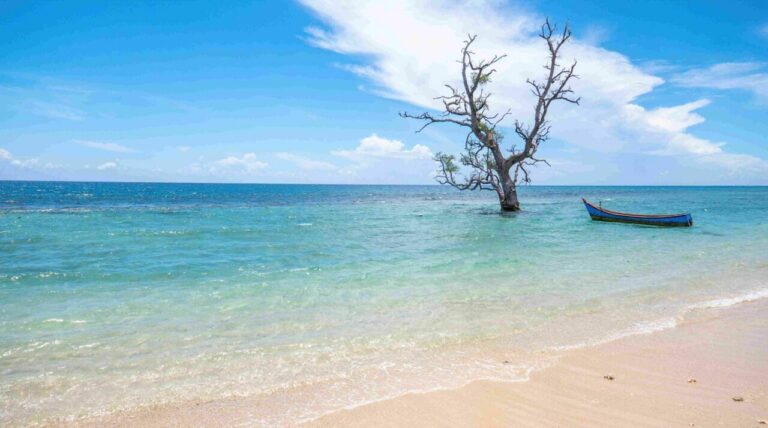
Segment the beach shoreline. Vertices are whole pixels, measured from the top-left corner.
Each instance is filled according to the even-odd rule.
[[[302,424],[313,427],[348,426],[628,426],[761,426],[760,421],[768,421],[768,347],[764,344],[768,335],[768,299],[763,298],[727,306],[693,309],[674,328],[624,337],[602,344],[566,351],[556,364],[532,373],[529,380],[520,382],[476,381],[457,389],[408,394],[332,412]],[[245,397],[240,398],[155,406],[78,421],[76,425],[93,426],[251,425],[267,408],[260,408],[256,402]]]
[[[395,399],[332,413],[307,424],[314,427],[333,426],[615,426],[761,426],[768,418],[768,372],[768,298],[720,308],[704,308],[696,311],[674,328],[626,337],[597,346],[570,351],[555,365],[532,374],[529,381],[517,383],[478,381],[457,390],[408,395]]]

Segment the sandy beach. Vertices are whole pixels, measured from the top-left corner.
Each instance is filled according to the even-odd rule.
[[[631,336],[598,346],[569,351],[552,367],[533,373],[528,381],[512,383],[477,381],[459,389],[407,395],[329,414],[304,424],[311,427],[363,426],[413,427],[434,426],[633,426],[637,427],[686,426],[762,426],[768,418],[768,298],[724,308],[710,308],[693,311],[674,328],[650,334]],[[247,425],[253,416],[269,409],[259,407],[259,402],[245,398],[158,407],[135,412],[118,413],[105,418],[89,420],[83,425],[102,426],[198,426]]]
[[[335,413],[312,422],[309,426],[569,426],[761,426],[768,416],[768,300],[740,304],[726,309],[706,309],[693,314],[676,328],[648,335],[634,336],[592,348],[570,352],[555,366],[533,374],[529,382],[513,383],[476,382],[458,390],[412,395]]]

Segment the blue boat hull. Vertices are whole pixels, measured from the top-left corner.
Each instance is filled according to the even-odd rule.
[[[689,213],[685,213],[669,215],[647,215],[623,213],[604,209],[594,205],[583,199],[583,201],[592,220],[600,221],[628,223],[654,226],[671,227],[689,227],[693,225],[692,217]]]

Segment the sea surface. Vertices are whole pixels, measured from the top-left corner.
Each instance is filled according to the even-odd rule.
[[[477,379],[524,381],[531,371],[549,365],[569,349],[671,327],[694,308],[728,305],[768,296],[768,187],[524,187],[520,190],[523,212],[501,215],[494,194],[460,192],[441,186],[373,186],[0,182],[0,425],[23,425],[86,418],[153,404],[196,402],[241,396],[254,402],[253,425],[283,425],[313,418],[330,411],[418,391],[457,387]],[[691,211],[695,227],[667,229],[590,221],[581,201],[582,196],[611,209],[650,213]]]

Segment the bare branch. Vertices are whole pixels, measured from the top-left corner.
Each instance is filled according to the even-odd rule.
[[[412,115],[406,112],[399,113],[400,117],[416,119],[423,120],[427,121],[420,129],[415,132],[419,133],[428,126],[434,123],[453,123],[462,126],[471,127],[471,124],[466,121],[462,121],[450,118],[442,117],[434,117],[429,113],[425,112],[418,115]]]
[[[547,123],[547,117],[551,104],[558,99],[574,104],[579,104],[580,98],[572,96],[574,92],[569,85],[571,79],[579,77],[575,74],[576,60],[568,67],[561,66],[558,62],[561,47],[571,38],[571,32],[567,23],[559,34],[557,27],[546,20],[538,36],[546,42],[549,53],[549,60],[544,67],[547,72],[547,77],[543,84],[528,78],[527,83],[532,87],[531,92],[538,98],[534,111],[533,125],[526,127],[519,122],[515,123],[515,130],[517,134],[525,143],[525,148],[507,159],[507,166],[511,167],[533,157],[541,143],[548,141],[550,128]],[[523,166],[524,179],[528,177]]]

